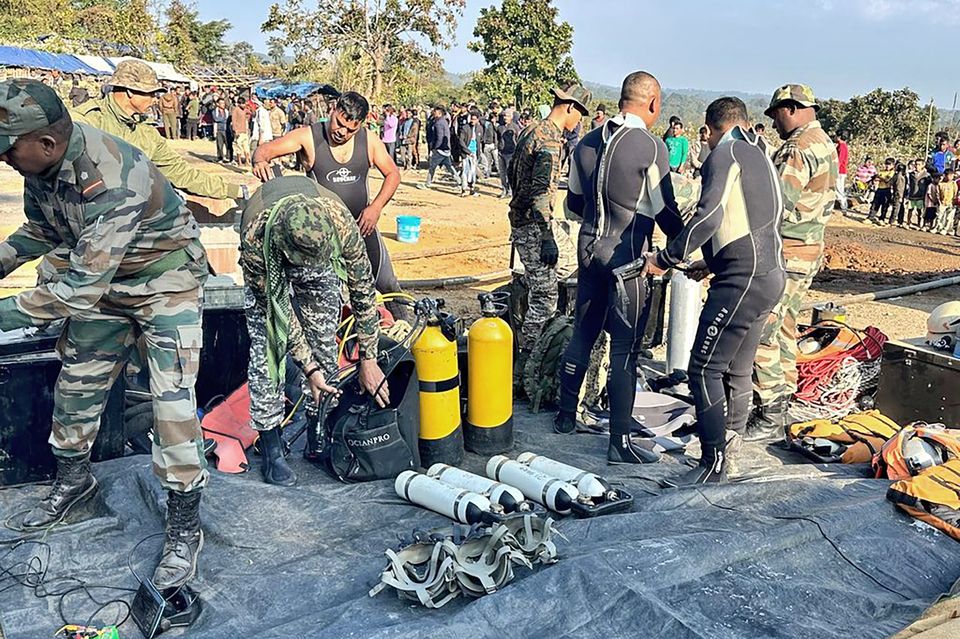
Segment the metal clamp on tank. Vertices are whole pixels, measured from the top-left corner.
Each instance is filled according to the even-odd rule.
[[[431,466],[427,471],[427,476],[434,478],[448,485],[482,495],[489,499],[492,505],[498,505],[506,513],[521,513],[532,512],[535,503],[526,499],[521,491],[515,487],[486,478],[447,464],[438,463]]]
[[[523,452],[517,458],[517,462],[546,475],[556,478],[576,487],[579,495],[569,508],[576,517],[587,518],[607,514],[629,511],[633,504],[633,497],[623,489],[612,486],[607,480],[595,474],[567,464],[530,452]]]

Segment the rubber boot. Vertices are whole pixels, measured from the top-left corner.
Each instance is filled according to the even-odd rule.
[[[727,456],[723,446],[719,447],[702,444],[701,458],[697,467],[687,472],[675,481],[675,486],[690,486],[711,483],[722,483],[727,481]]]
[[[766,406],[756,406],[748,419],[747,425],[742,439],[750,442],[781,438],[785,436],[786,401],[780,400]]]
[[[56,456],[57,470],[55,480],[49,492],[22,519],[22,528],[39,529],[47,528],[62,521],[73,506],[91,496],[97,490],[98,482],[90,471],[90,462],[89,455],[66,457]]]
[[[200,527],[200,505],[202,493],[199,489],[186,493],[168,490],[167,515],[165,538],[160,561],[154,573],[153,582],[157,589],[162,591],[169,588],[175,588],[185,585],[196,573],[198,556],[203,546],[203,533]]]
[[[288,487],[296,484],[297,479],[295,474],[286,462],[279,428],[274,428],[260,433],[261,470],[264,481],[269,484]]]
[[[649,447],[653,444],[646,441],[636,442],[630,438],[629,434],[611,435],[608,447],[608,465],[655,463],[661,460],[661,455]]]
[[[568,434],[574,432],[577,426],[577,421],[575,415],[566,411],[560,410],[554,418],[553,425],[554,431],[559,434]]]

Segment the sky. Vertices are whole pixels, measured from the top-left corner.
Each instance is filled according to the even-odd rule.
[[[960,0],[729,0],[719,3],[714,0],[554,0],[562,18],[574,27],[573,60],[582,79],[618,87],[625,74],[641,69],[654,73],[665,87],[769,93],[782,84],[793,82],[809,84],[818,96],[845,99],[877,88],[894,89],[910,86],[926,102],[933,98],[938,106],[950,108],[960,87],[960,75],[940,72],[929,63],[941,30],[944,54],[952,48],[953,37],[960,26]],[[481,8],[500,3],[496,0],[470,0],[459,23],[455,46],[442,53],[448,72],[463,73],[483,68],[482,57],[465,49]],[[269,0],[244,3],[244,21],[236,20],[226,39],[250,41],[258,51],[266,51],[266,35],[258,31],[269,10]],[[197,7],[203,20],[236,16],[236,0],[197,0]]]

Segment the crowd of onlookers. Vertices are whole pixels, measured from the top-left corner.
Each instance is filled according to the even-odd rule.
[[[844,132],[840,131],[835,136],[840,163],[841,179],[838,185],[838,204],[842,210],[848,210],[850,199],[870,204],[866,219],[882,226],[891,225],[922,230],[943,235],[959,235],[957,210],[960,205],[958,194],[958,172],[960,139],[951,146],[946,132],[938,133],[933,148],[925,159],[913,159],[906,162],[889,156],[878,166],[869,155],[857,168],[850,183],[845,185],[849,152]]]
[[[421,168],[421,143],[427,143],[427,178],[420,188],[432,188],[437,169],[445,169],[462,196],[479,195],[479,183],[492,180],[502,199],[512,196],[507,171],[521,131],[534,120],[545,117],[548,106],[520,110],[514,105],[492,101],[484,108],[473,100],[444,107],[372,105],[366,120],[367,129],[380,137],[390,155],[402,170]],[[196,91],[187,86],[171,84],[154,106],[152,115],[163,135],[170,139],[210,139],[216,143],[217,161],[247,166],[256,147],[295,128],[325,121],[336,97],[319,95],[283,98],[257,98],[248,87],[230,88],[211,85]],[[927,158],[904,161],[889,156],[880,165],[867,156],[848,180],[849,149],[845,132],[839,131],[834,135],[839,159],[838,208],[849,212],[851,199],[870,206],[865,219],[882,226],[893,225],[947,235],[959,234],[960,138],[951,145],[946,132],[940,132]],[[671,170],[695,179],[709,154],[706,126],[690,142],[680,117],[672,116],[663,135]],[[52,72],[36,72],[33,76],[52,86],[73,107],[102,96],[103,87],[95,79]],[[598,105],[592,118],[564,135],[560,161],[563,172],[584,130],[602,126],[608,118],[605,105]],[[766,136],[764,124],[758,123],[753,127],[771,156],[776,149]]]

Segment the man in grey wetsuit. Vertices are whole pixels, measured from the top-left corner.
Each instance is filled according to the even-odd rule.
[[[607,461],[612,464],[656,462],[660,456],[651,449],[629,439],[636,384],[636,358],[649,312],[649,305],[645,279],[636,274],[619,284],[614,270],[642,259],[643,252],[648,251],[655,223],[672,239],[683,227],[674,198],[666,144],[648,131],[660,114],[661,88],[654,76],[641,71],[629,74],[622,84],[619,115],[586,134],[572,153],[566,205],[570,212],[582,218],[578,251],[579,269],[574,333],[561,361],[559,410],[554,426],[557,433],[573,432],[579,392],[588,365],[590,352],[601,330],[607,329],[611,337],[608,391],[610,402],[610,438]]]
[[[698,279],[714,274],[700,319],[688,370],[689,382],[697,413],[697,426],[702,450],[699,466],[679,479],[679,484],[696,484],[726,480],[726,429],[743,432],[751,404],[753,363],[765,321],[783,293],[786,278],[780,232],[783,204],[779,177],[755,134],[748,130],[746,105],[736,97],[723,97],[708,105],[705,122],[709,130],[708,144],[712,150],[701,169],[703,179],[701,195],[696,212],[678,236],[663,251],[646,253],[648,273],[658,275],[686,260],[692,252],[702,247],[704,260],[691,265],[690,272]]]

